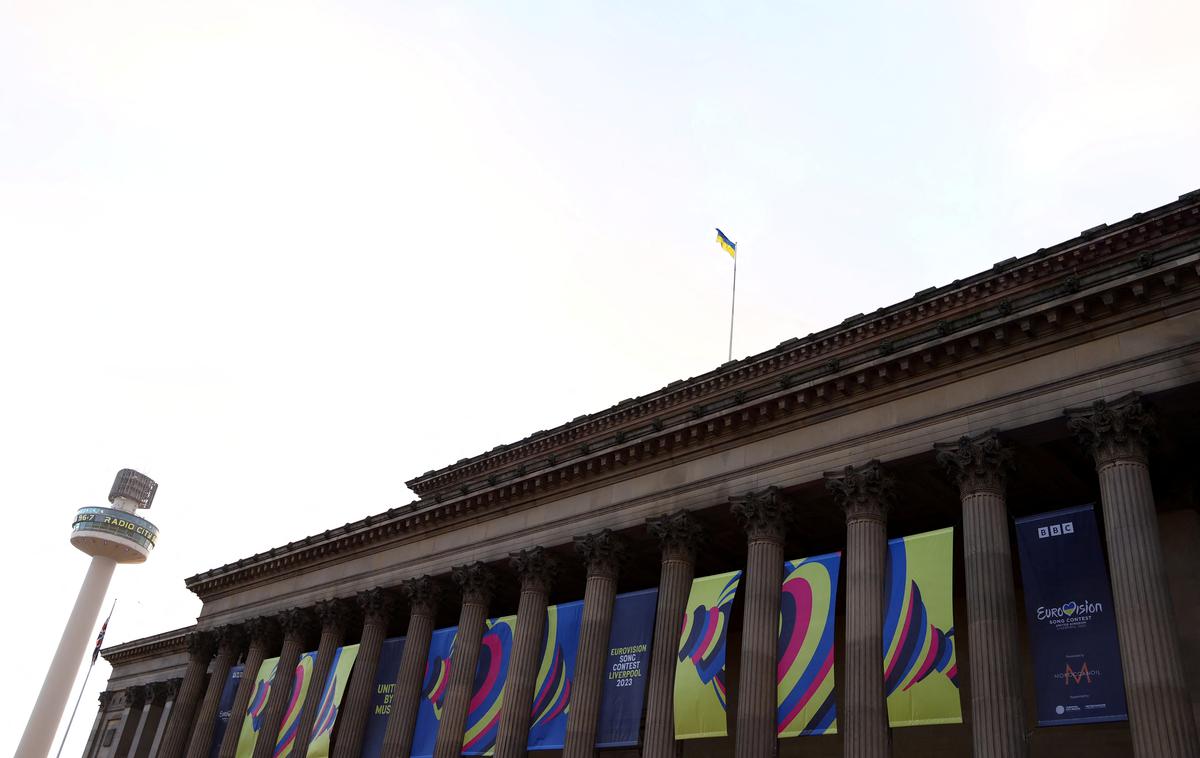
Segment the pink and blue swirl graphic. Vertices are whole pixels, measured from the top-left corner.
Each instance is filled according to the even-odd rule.
[[[896,691],[905,691],[935,673],[940,672],[957,688],[957,667],[954,652],[954,627],[942,631],[931,622],[917,582],[910,577],[907,562],[907,548],[903,539],[889,541],[885,581],[884,656],[885,694],[889,696]]]
[[[725,676],[726,646],[729,618],[741,576],[741,571],[733,573],[721,590],[716,603],[712,606],[698,605],[685,615],[677,659],[681,662],[690,659],[701,682],[711,686],[722,709],[727,709],[727,696]]]
[[[530,731],[527,745],[530,750],[562,749],[565,739],[567,715],[569,709],[582,614],[582,601],[548,607],[532,710]]]
[[[488,629],[481,640],[473,692],[468,711],[462,755],[484,755],[493,749],[497,737],[504,686],[506,682],[513,639],[514,617],[488,620]]]
[[[778,699],[777,728],[780,736],[816,735],[836,732],[836,701],[834,687],[834,666],[835,606],[840,563],[840,552],[785,563],[781,598],[777,666]]]

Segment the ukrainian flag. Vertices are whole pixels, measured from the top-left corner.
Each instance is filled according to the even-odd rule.
[[[717,227],[717,240],[721,247],[733,257],[736,258],[736,244],[732,241]]]

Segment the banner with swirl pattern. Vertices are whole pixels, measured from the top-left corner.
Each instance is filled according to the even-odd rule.
[[[834,686],[834,655],[835,611],[841,554],[837,552],[785,563],[781,597],[777,668],[777,728],[780,738],[837,733],[837,716]]]
[[[682,621],[674,689],[674,712],[676,740],[723,736],[727,734],[726,712],[727,704],[725,673],[726,641],[731,611],[742,573],[737,571],[713,576],[696,578],[693,582]]]
[[[956,723],[962,722],[957,676],[952,586],[953,560],[953,527],[889,541],[885,575],[884,660],[884,679],[890,726],[895,727]]]
[[[308,747],[307,758],[327,758],[330,754],[330,741],[334,725],[338,716],[343,695],[359,651],[359,644],[338,647],[334,654],[331,669],[322,687],[315,720]]]
[[[257,673],[248,708],[241,721],[239,738],[235,758],[251,758],[264,719],[271,686],[279,661],[278,657],[263,660]]]
[[[432,633],[427,656],[426,668],[421,691],[411,753],[411,758],[431,758],[436,742],[436,738],[449,681],[451,657],[457,626],[436,630]]]
[[[574,676],[583,605],[582,600],[548,607],[542,644],[539,671],[535,686],[530,729],[527,746],[529,750],[551,750],[563,748]]]

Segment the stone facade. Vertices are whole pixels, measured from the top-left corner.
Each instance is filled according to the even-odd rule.
[[[601,659],[616,592],[658,586],[660,593],[641,749],[606,753],[618,756],[1054,756],[1068,750],[1092,756],[1196,756],[1200,688],[1200,598],[1193,579],[1200,570],[1200,484],[1191,461],[1200,445],[1200,192],[1081,236],[819,332],[409,481],[418,501],[191,577],[186,584],[204,603],[195,627],[105,650],[115,669],[97,715],[88,757],[186,755],[200,713],[211,719],[212,684],[204,676],[243,661],[356,642],[376,657],[384,636],[408,634],[383,754],[408,754],[430,632],[460,623],[436,756],[457,755],[484,618],[514,614],[520,618],[497,755],[523,755],[541,615],[549,602],[585,599],[578,672],[593,672],[576,684],[565,755],[592,756]],[[1009,525],[1012,518],[1092,501],[1102,513],[1131,721],[1060,729],[1036,728],[1022,594]],[[889,730],[881,675],[883,567],[887,538],[949,526],[956,528],[954,587],[963,724]],[[774,733],[775,642],[782,560],[836,550],[846,551],[837,618],[838,735],[778,740]],[[691,578],[736,569],[746,572],[728,642],[729,738],[678,741],[671,721],[675,650]],[[333,754],[358,755],[369,682],[354,669]],[[236,740],[227,733],[220,755],[235,755]]]

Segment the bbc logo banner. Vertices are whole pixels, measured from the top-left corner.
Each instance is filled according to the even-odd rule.
[[[1039,539],[1042,539],[1054,536],[1060,536],[1064,534],[1074,534],[1074,526],[1073,522],[1064,522],[1047,526],[1040,526],[1037,531]]]

